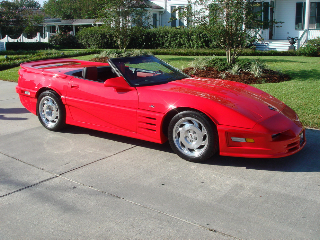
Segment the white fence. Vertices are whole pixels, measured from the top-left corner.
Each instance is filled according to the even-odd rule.
[[[298,49],[306,44],[307,41],[311,39],[315,39],[319,37],[320,37],[320,30],[312,30],[308,29],[310,30],[305,30],[302,32],[300,32],[299,37],[297,44],[297,47]]]
[[[22,34],[19,38],[15,39],[10,38],[8,35],[6,36],[2,39],[0,39],[0,42],[48,42],[49,40],[49,33],[46,33],[45,39],[41,37],[39,32],[38,32],[36,37],[35,37],[31,39],[29,39]]]

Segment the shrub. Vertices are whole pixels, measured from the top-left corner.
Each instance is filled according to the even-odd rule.
[[[196,69],[200,69],[203,70],[211,64],[209,64],[211,60],[210,58],[196,58],[195,60],[190,63],[190,67],[192,67]]]
[[[256,77],[260,78],[262,74],[264,69],[266,69],[266,65],[263,63],[257,60],[256,60],[252,62],[250,68],[250,72]]]
[[[56,47],[63,48],[79,48],[79,45],[77,40],[75,36],[68,33],[62,32],[60,32],[50,37],[49,42],[52,45]]]
[[[93,27],[89,28],[85,28],[78,32],[77,35],[77,39],[80,45],[85,48],[94,49],[112,49],[117,48],[116,43],[113,41],[112,30],[104,27]]]
[[[218,71],[226,71],[230,69],[231,69],[232,65],[225,60],[227,59],[217,58],[213,58],[209,61],[208,62],[208,67],[212,67],[216,69]]]
[[[220,72],[224,72],[226,71],[231,73],[235,75],[239,73],[241,71],[246,71],[251,72],[254,76],[259,77],[262,75],[263,70],[267,68],[265,64],[262,62],[258,60],[252,60],[240,59],[242,60],[237,59],[235,63],[236,64],[227,63],[226,59],[218,58],[197,58],[190,64],[190,68],[191,67],[202,70],[207,67],[211,67]]]
[[[313,39],[308,41],[305,46],[301,47],[298,51],[298,52],[300,55],[309,56],[313,56],[315,57],[320,56],[320,37],[319,37],[315,39]]]
[[[228,72],[234,75],[235,75],[239,74],[241,69],[239,65],[238,64],[234,64],[231,69],[228,70]]]

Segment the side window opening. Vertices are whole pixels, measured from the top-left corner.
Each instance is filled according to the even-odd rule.
[[[113,72],[112,68],[109,66],[97,67],[94,66],[90,67],[86,67],[72,71],[65,73],[68,75],[88,80],[99,82],[104,82],[108,79],[118,77],[118,75],[117,74]]]

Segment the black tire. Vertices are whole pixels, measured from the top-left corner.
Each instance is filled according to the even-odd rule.
[[[218,149],[218,136],[217,131],[214,125],[208,117],[204,114],[199,112],[193,111],[184,111],[174,116],[170,122],[168,129],[168,137],[170,145],[173,151],[182,158],[189,161],[194,162],[203,162],[205,161],[216,153]]]
[[[62,129],[65,125],[65,121],[66,115],[65,108],[59,96],[55,92],[48,90],[41,93],[38,98],[37,105],[37,112],[38,118],[42,125],[49,130],[53,131],[57,131]]]

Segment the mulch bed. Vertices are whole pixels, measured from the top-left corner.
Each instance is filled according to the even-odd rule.
[[[194,68],[192,67],[188,67],[183,70],[184,73],[198,77],[207,78],[221,79],[223,75],[225,75],[224,79],[233,81],[240,82],[247,84],[273,83],[276,83],[290,80],[291,78],[289,75],[277,72],[278,71],[268,70],[263,70],[262,76],[260,78],[256,77],[251,73],[246,71],[240,71],[238,75],[234,75],[228,72],[222,72],[218,71],[211,67],[209,67],[204,70],[199,70],[201,69],[194,70]]]
[[[96,57],[98,58],[94,58],[89,61],[98,62],[107,63],[107,60],[110,58],[106,57]]]

